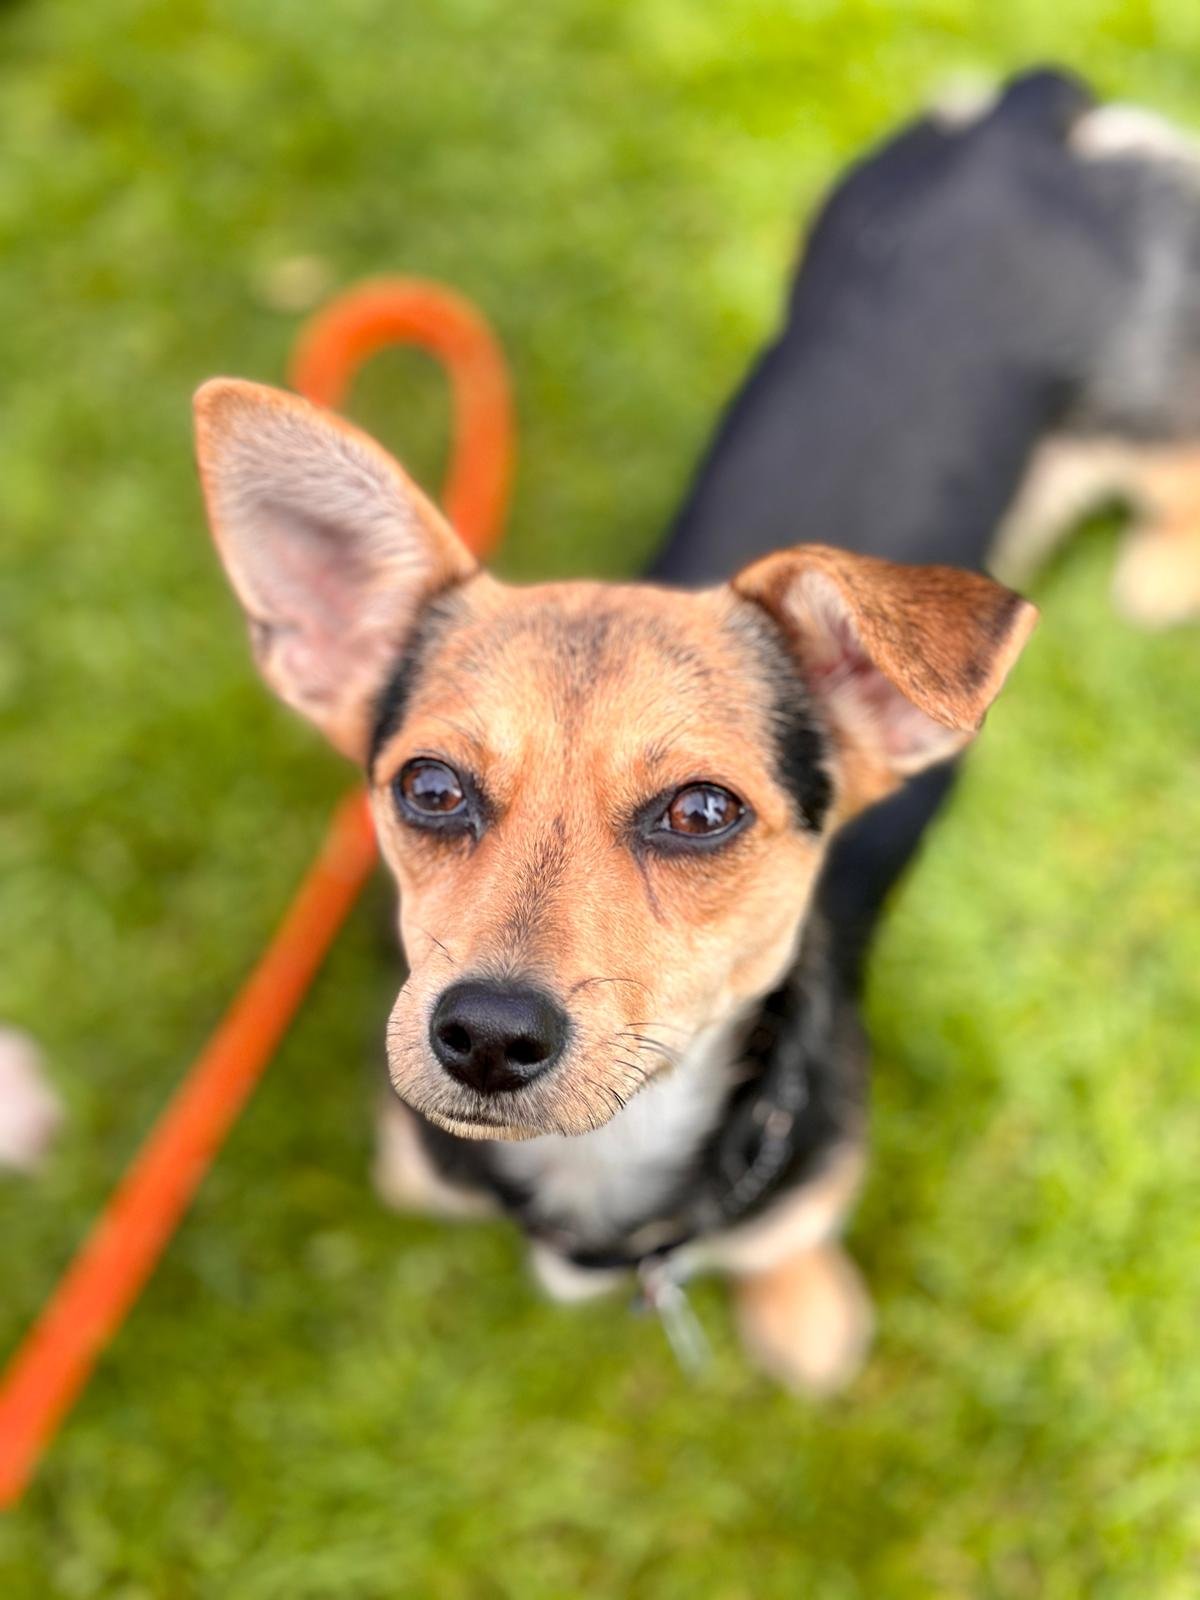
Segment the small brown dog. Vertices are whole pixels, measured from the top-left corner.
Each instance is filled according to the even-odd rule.
[[[636,1272],[661,1305],[679,1304],[672,1281],[712,1266],[733,1274],[746,1341],[769,1369],[796,1387],[829,1388],[852,1372],[869,1330],[868,1302],[836,1240],[862,1170],[867,1067],[858,1001],[864,958],[886,896],[948,792],[955,765],[1032,627],[1033,609],[980,572],[1029,573],[1082,512],[1117,497],[1133,510],[1116,591],[1126,612],[1157,625],[1195,614],[1200,600],[1200,162],[1184,135],[1144,113],[1103,105],[1072,75],[1042,70],[1017,79],[972,115],[920,117],[843,177],[811,228],[779,329],[724,415],[645,587],[566,583],[514,590],[483,575],[436,511],[383,451],[349,427],[286,395],[231,381],[206,386],[199,398],[200,455],[212,524],[270,684],[368,772],[381,846],[400,887],[401,931],[411,966],[388,1030],[393,1095],[384,1111],[377,1182],[392,1202],[458,1211],[505,1210],[529,1233],[540,1277],[558,1295],[588,1294]]]
[[[536,1239],[543,1276],[560,1290],[604,1284],[626,1264],[719,1265],[737,1275],[747,1338],[773,1369],[799,1384],[827,1385],[852,1366],[866,1334],[865,1300],[832,1239],[856,1187],[863,1134],[853,1092],[801,1183],[784,1185],[768,1206],[728,1205],[719,1226],[697,1227],[679,1201],[698,1153],[744,1078],[748,1022],[797,962],[813,885],[830,839],[852,816],[971,740],[1034,623],[1034,608],[986,577],[946,567],[906,567],[816,544],[757,560],[731,582],[694,594],[647,586],[556,583],[517,589],[484,574],[434,507],[383,449],[345,423],[287,394],[235,380],[213,380],[197,396],[199,455],[213,534],[250,622],[257,661],[270,686],[367,772],[380,846],[400,888],[400,930],[411,969],[388,1024],[389,1070],[399,1101],[390,1112],[387,1185],[394,1198],[435,1205],[488,1193],[512,1205]],[[762,1190],[773,1136],[793,1158],[794,1086],[782,1081],[765,1107],[759,1146],[736,1180]],[[455,1157],[477,1151],[468,1185]]]

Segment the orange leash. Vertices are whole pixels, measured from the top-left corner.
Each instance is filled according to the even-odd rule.
[[[44,1450],[149,1277],[213,1160],[269,1061],[374,866],[377,850],[366,798],[355,789],[339,803],[319,851],[261,959],[149,1134],[9,1365],[0,1382],[0,1508],[19,1501]],[[290,374],[294,387],[315,401],[336,408],[360,364],[388,343],[416,343],[444,362],[452,385],[454,446],[444,494],[445,510],[464,540],[481,555],[496,542],[507,506],[513,451],[513,411],[503,353],[487,325],[467,301],[431,282],[396,278],[367,283],[336,298],[301,333]]]

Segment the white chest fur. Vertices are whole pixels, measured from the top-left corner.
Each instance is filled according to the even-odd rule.
[[[532,1191],[532,1212],[538,1222],[567,1229],[583,1243],[603,1241],[643,1218],[663,1199],[694,1158],[697,1148],[714,1126],[729,1088],[729,1066],[734,1028],[725,1024],[701,1036],[677,1067],[665,1069],[602,1128],[576,1137],[553,1135],[496,1147],[496,1160],[504,1175]]]

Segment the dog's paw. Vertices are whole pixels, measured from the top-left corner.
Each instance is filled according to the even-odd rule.
[[[533,1242],[529,1254],[529,1263],[536,1282],[546,1297],[560,1303],[578,1303],[606,1295],[630,1281],[630,1273],[623,1269],[601,1270],[578,1267],[558,1252],[539,1242]]]
[[[62,1103],[43,1073],[40,1051],[29,1036],[13,1028],[0,1028],[0,1166],[28,1172],[34,1171],[44,1158],[63,1119]]]
[[[873,1333],[873,1316],[869,1297],[855,1266],[837,1244],[825,1244],[795,1256],[768,1271],[739,1279],[736,1288],[737,1314],[742,1340],[748,1352],[760,1366],[788,1388],[808,1395],[828,1395],[846,1386],[861,1368]]]

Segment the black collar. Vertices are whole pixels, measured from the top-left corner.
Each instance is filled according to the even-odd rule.
[[[520,1217],[524,1205],[507,1201],[531,1234],[581,1268],[595,1270],[631,1269],[665,1257],[698,1238],[721,1231],[758,1213],[777,1195],[812,1178],[833,1151],[856,1133],[862,1117],[865,1079],[865,1052],[851,997],[842,991],[825,953],[826,943],[819,927],[809,927],[800,959],[784,984],[765,999],[746,1037],[740,1071],[716,1128],[669,1200],[618,1238],[599,1246],[584,1243],[569,1230],[546,1227]]]

